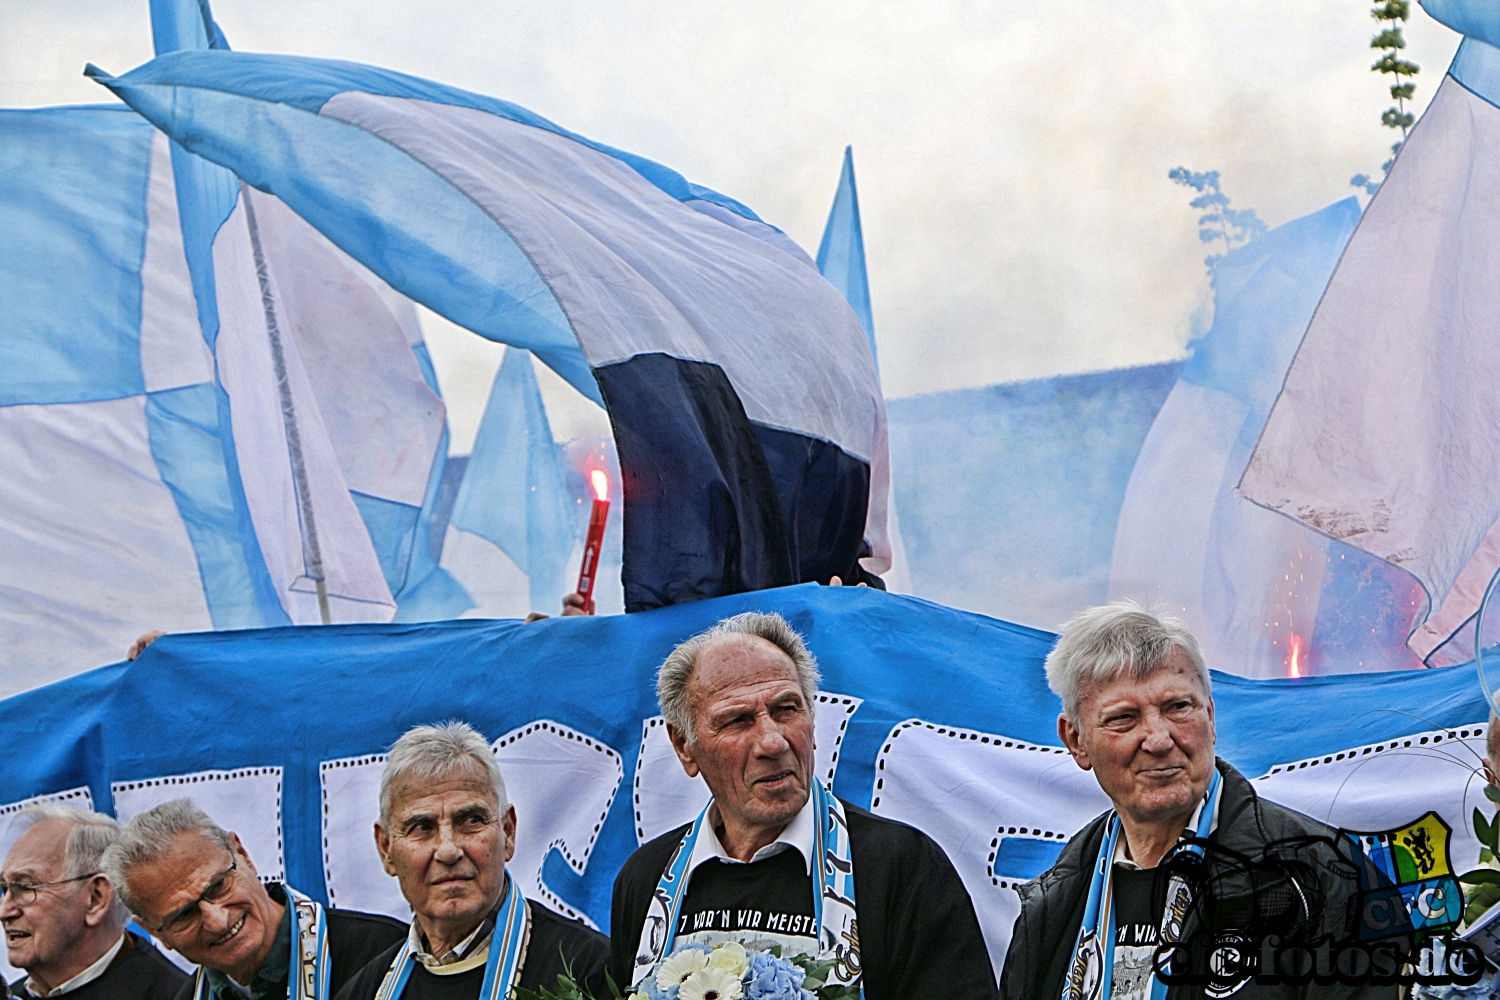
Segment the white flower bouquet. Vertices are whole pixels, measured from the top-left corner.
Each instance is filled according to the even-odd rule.
[[[712,946],[689,944],[681,946],[663,961],[655,974],[646,978],[626,997],[611,980],[609,984],[615,1000],[859,1000],[859,987],[826,983],[833,963],[802,955],[790,959],[781,957],[779,946],[763,951],[749,951],[735,941]],[[544,988],[539,995],[517,989],[517,1000],[591,1000],[570,976],[559,976],[559,990],[555,993]]]

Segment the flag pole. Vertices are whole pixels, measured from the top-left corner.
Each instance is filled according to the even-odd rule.
[[[297,423],[294,401],[289,383],[283,347],[267,265],[261,242],[249,186],[242,180],[240,185],[270,346],[299,515],[306,573],[315,583],[321,622],[326,625],[331,623],[326,583],[310,491]]]

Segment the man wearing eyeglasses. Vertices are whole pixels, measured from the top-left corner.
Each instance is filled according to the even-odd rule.
[[[12,822],[25,828],[9,851],[0,870],[0,925],[4,926],[9,962],[28,974],[10,987],[15,998],[67,997],[71,1000],[171,1000],[187,978],[145,939],[124,930],[128,915],[100,868],[101,853],[117,838],[118,826],[110,817],[51,804],[28,807]]]
[[[124,904],[163,945],[201,967],[197,975],[177,993],[180,1000],[331,1000],[343,983],[370,959],[406,936],[405,925],[383,916],[326,908],[284,884],[263,884],[237,835],[222,829],[188,799],[176,799],[133,817],[103,856],[102,867]]]

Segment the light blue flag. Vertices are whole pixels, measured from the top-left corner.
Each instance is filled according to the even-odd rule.
[[[560,454],[552,435],[529,352],[509,347],[495,379],[454,506],[443,545],[442,564],[466,590],[483,617],[521,617],[534,610],[555,614],[564,595],[574,589],[566,578],[578,536],[578,505],[568,489]]]
[[[860,211],[852,157],[852,146],[846,146],[839,185],[825,228],[816,258],[818,269],[840,292],[853,309],[868,338],[871,354],[878,359],[871,306]]]

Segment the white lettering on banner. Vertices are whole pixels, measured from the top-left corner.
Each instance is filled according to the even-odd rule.
[[[225,771],[215,770],[111,783],[116,818],[123,824],[138,814],[177,798],[188,797],[221,827],[238,835],[262,881],[281,881],[284,877],[284,864],[281,809],[282,768],[266,766]]]
[[[1485,724],[1476,724],[1452,729],[1434,730],[1356,747],[1320,757],[1277,765],[1251,783],[1257,793],[1333,826],[1351,831],[1374,832],[1401,828],[1432,810],[1450,829],[1448,847],[1455,876],[1476,867],[1480,847],[1472,828],[1472,813],[1476,806],[1490,819],[1494,811],[1483,795],[1482,759],[1485,752]]]
[[[641,744],[635,770],[633,800],[635,826],[639,845],[693,821],[712,797],[701,777],[689,777],[683,769],[667,735],[664,717],[658,715],[644,721]],[[836,775],[840,748],[849,720],[862,702],[860,698],[829,692],[818,692],[815,696],[815,773],[831,787]]]
[[[41,803],[55,804],[85,811],[93,811],[91,791],[86,785],[60,792],[39,795],[0,806],[0,861],[8,853],[11,846],[24,830],[18,825],[13,825],[12,820],[26,807]],[[24,973],[8,965],[5,952],[0,951],[0,976],[8,983],[14,981]]]
[[[566,916],[594,925],[587,915],[570,906],[544,883],[542,868],[553,847],[577,873],[583,874],[603,823],[624,776],[619,752],[598,740],[549,720],[537,720],[501,736],[492,746],[506,783],[508,798],[517,811],[516,852],[509,866],[525,895]],[[412,914],[395,879],[385,874],[374,846],[373,827],[379,815],[379,783],[387,755],[377,754],[321,762],[324,867],[329,899],[334,906],[387,914],[408,921]]]
[[[878,754],[870,809],[877,814],[915,826],[933,838],[951,859],[973,900],[997,976],[1002,966],[1020,904],[1014,887],[1047,869],[1065,841],[1111,805],[1092,774],[1079,769],[1064,748],[1031,744],[998,735],[910,720],[894,727]]]

